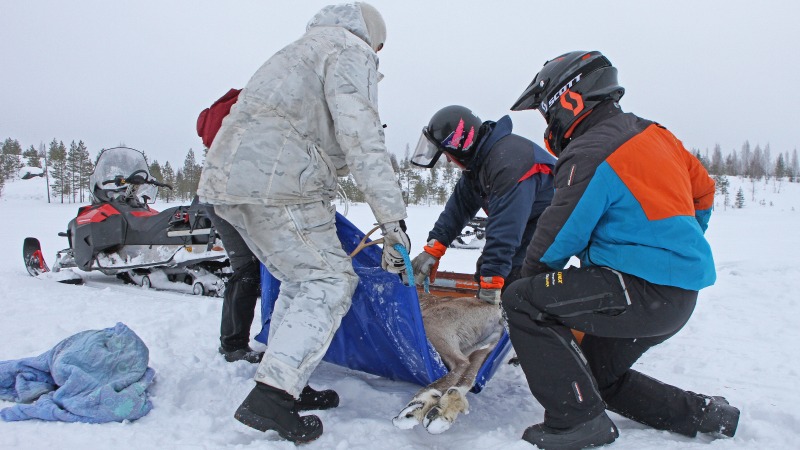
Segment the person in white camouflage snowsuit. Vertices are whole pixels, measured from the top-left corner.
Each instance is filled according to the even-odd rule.
[[[322,423],[316,415],[299,416],[297,410],[322,409],[338,406],[338,395],[332,390],[317,392],[307,386],[308,379],[328,348],[344,314],[348,311],[358,278],[336,235],[334,206],[337,178],[351,172],[382,228],[385,240],[382,267],[390,272],[401,273],[405,264],[394,244],[410,247],[403,220],[406,216],[405,205],[387,151],[377,103],[378,55],[387,34],[381,14],[368,3],[351,3],[324,7],[311,20],[304,35],[272,56],[251,78],[223,123],[208,152],[198,190],[201,200],[214,205],[215,212],[237,229],[257,257],[282,284],[271,319],[267,350],[255,376],[256,385],[234,414],[237,420],[260,431],[275,430],[284,438],[298,443],[316,439],[322,432]]]

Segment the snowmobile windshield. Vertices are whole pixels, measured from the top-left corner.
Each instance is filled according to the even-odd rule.
[[[142,176],[146,180],[150,180],[150,176],[147,163],[144,154],[137,150],[124,147],[119,147],[102,151],[98,157],[94,170],[89,180],[93,195],[96,201],[104,202],[120,195],[124,195],[128,185],[117,185],[114,180],[126,179],[132,175]],[[149,184],[142,184],[134,187],[134,195],[144,202],[146,196],[147,203],[154,203],[157,195],[157,187]]]

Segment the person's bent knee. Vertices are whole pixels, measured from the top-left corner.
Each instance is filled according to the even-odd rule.
[[[501,297],[501,306],[504,310],[505,316],[509,326],[519,325],[524,326],[529,326],[536,321],[542,316],[542,312],[536,307],[532,301],[533,292],[532,285],[533,278],[522,278],[510,284]]]
[[[529,286],[530,282],[530,278],[520,278],[506,287],[501,296],[501,306],[507,310],[518,310],[523,303],[527,303],[526,298],[531,294]]]

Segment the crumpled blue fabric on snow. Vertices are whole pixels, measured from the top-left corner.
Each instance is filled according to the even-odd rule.
[[[99,423],[135,420],[147,414],[153,408],[146,389],[153,383],[155,371],[148,367],[149,351],[143,341],[123,323],[117,323],[114,327],[101,330],[89,330],[78,333],[60,342],[52,349],[36,357],[0,362],[0,399],[20,403],[0,411],[0,418],[6,421],[16,421],[34,419],[53,421]]]

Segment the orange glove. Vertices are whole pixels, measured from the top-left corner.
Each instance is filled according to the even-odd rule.
[[[412,260],[412,266],[414,274],[415,283],[419,285],[423,284],[426,277],[431,279],[429,280],[434,282],[436,275],[440,259],[446,251],[447,247],[434,239],[432,239],[423,247],[423,251]]]
[[[494,276],[487,277],[482,275],[480,278],[480,288],[477,295],[479,299],[491,304],[499,305],[501,300],[501,290],[504,285],[504,277]]]

